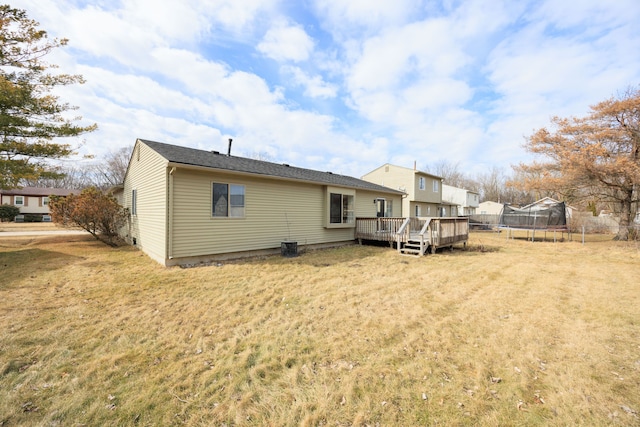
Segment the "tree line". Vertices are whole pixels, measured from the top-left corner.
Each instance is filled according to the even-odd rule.
[[[446,161],[425,165],[424,171],[443,178],[443,184],[472,191],[478,193],[480,202],[487,201],[494,201],[500,203],[507,203],[515,205],[526,205],[547,196],[552,197],[556,194],[552,192],[538,192],[519,187],[515,184],[522,180],[521,175],[503,167],[493,166],[485,172],[474,175],[470,175],[461,170],[460,164]]]

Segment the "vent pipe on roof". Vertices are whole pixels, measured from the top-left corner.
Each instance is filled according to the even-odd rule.
[[[228,151],[227,155],[230,156],[231,156],[232,139],[233,138],[229,138],[228,143]]]

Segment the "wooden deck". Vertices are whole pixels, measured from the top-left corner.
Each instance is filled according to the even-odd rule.
[[[390,218],[356,218],[356,239],[388,242],[392,247],[395,242],[399,253],[405,254],[424,255],[428,249],[433,253],[440,247],[451,247],[455,244],[461,243],[466,246],[469,230],[469,222],[467,217],[423,217],[401,218],[394,217]]]

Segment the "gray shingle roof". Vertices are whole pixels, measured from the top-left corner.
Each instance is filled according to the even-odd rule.
[[[148,146],[170,162],[174,163],[250,174],[268,176],[331,185],[389,193],[402,194],[401,192],[393,189],[348,176],[295,167],[287,165],[222,154],[147,140],[140,139],[138,140]]]

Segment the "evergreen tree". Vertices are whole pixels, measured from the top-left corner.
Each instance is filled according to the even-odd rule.
[[[61,175],[47,163],[47,159],[57,159],[67,157],[74,153],[71,145],[53,142],[55,138],[72,137],[95,130],[98,125],[79,126],[72,123],[80,117],[69,118],[64,113],[78,108],[62,102],[50,92],[56,87],[85,82],[81,75],[53,74],[49,72],[55,65],[44,63],[42,58],[55,48],[67,45],[68,39],[48,39],[46,31],[38,29],[39,23],[28,18],[25,11],[12,8],[8,5],[0,5],[0,188],[12,188],[18,186],[22,179],[54,178]]]

